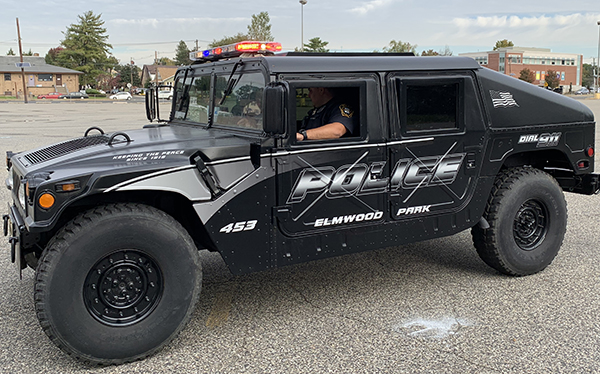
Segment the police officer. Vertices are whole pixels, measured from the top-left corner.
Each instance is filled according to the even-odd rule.
[[[337,99],[331,90],[325,87],[311,87],[309,90],[309,96],[315,108],[308,112],[307,116],[303,120],[300,128],[296,135],[297,141],[312,140],[334,139],[339,138],[345,135],[356,135],[358,127],[356,121],[353,109],[348,105]]]

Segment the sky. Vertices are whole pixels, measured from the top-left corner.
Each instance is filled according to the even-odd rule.
[[[266,10],[269,14],[275,41],[281,42],[284,50],[293,50],[311,38],[318,37],[329,43],[327,47],[332,51],[366,51],[381,50],[393,40],[416,44],[418,53],[428,49],[440,50],[448,46],[454,54],[491,50],[498,39],[512,40],[515,46],[549,48],[554,52],[583,54],[585,63],[598,55],[599,40],[600,0],[555,1],[507,0],[499,2],[467,0],[310,0],[303,6],[296,0],[225,0],[217,1],[195,0],[150,0],[138,1],[116,0],[24,1],[0,0],[0,55],[4,55],[11,48],[18,53],[16,18],[19,18],[24,53],[30,50],[44,57],[49,49],[59,45],[68,26],[78,22],[78,16],[89,10],[102,15],[114,56],[123,64],[132,60],[139,66],[152,63],[156,52],[159,57],[174,58],[176,46],[183,39],[191,50],[197,42],[201,49],[214,40],[246,31],[252,16]]]

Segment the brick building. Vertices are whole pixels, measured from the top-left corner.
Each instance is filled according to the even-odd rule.
[[[24,68],[25,76],[25,83],[30,96],[35,96],[52,92],[60,92],[67,93],[79,90],[79,76],[84,73],[78,71],[52,65],[46,64],[44,57],[34,56],[23,56],[23,62],[30,63],[31,67]],[[23,81],[21,72],[21,68],[17,67],[16,63],[20,62],[20,57],[16,56],[0,56],[0,95],[9,96],[16,96],[18,93],[23,94]]]
[[[567,92],[571,86],[574,90],[580,88],[582,84],[582,77],[583,55],[578,54],[558,53],[551,52],[551,49],[541,48],[505,47],[494,51],[467,53],[461,53],[460,56],[471,57],[478,61],[480,65],[505,74],[518,78],[522,70],[526,68],[532,71],[535,75],[536,80],[532,83],[543,86],[545,82],[545,76],[549,70],[556,72],[560,79],[560,85],[565,87]]]

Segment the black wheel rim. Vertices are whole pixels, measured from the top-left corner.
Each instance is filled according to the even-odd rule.
[[[154,309],[160,300],[163,290],[163,279],[160,269],[154,260],[148,255],[136,250],[120,250],[106,256],[96,263],[88,273],[84,287],[83,294],[86,307],[90,314],[102,323],[112,326],[125,326],[137,323],[147,317]]]
[[[541,201],[531,199],[523,203],[517,212],[514,222],[513,233],[515,241],[520,248],[527,251],[535,249],[544,239],[547,233],[548,229],[549,220],[546,207]]]

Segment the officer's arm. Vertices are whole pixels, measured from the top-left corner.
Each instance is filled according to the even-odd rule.
[[[308,140],[315,140],[332,139],[336,139],[342,137],[347,131],[346,127],[342,123],[338,122],[333,122],[335,123],[330,123],[317,128],[306,130],[306,135],[307,139],[303,139],[303,135],[297,132],[297,141]]]

